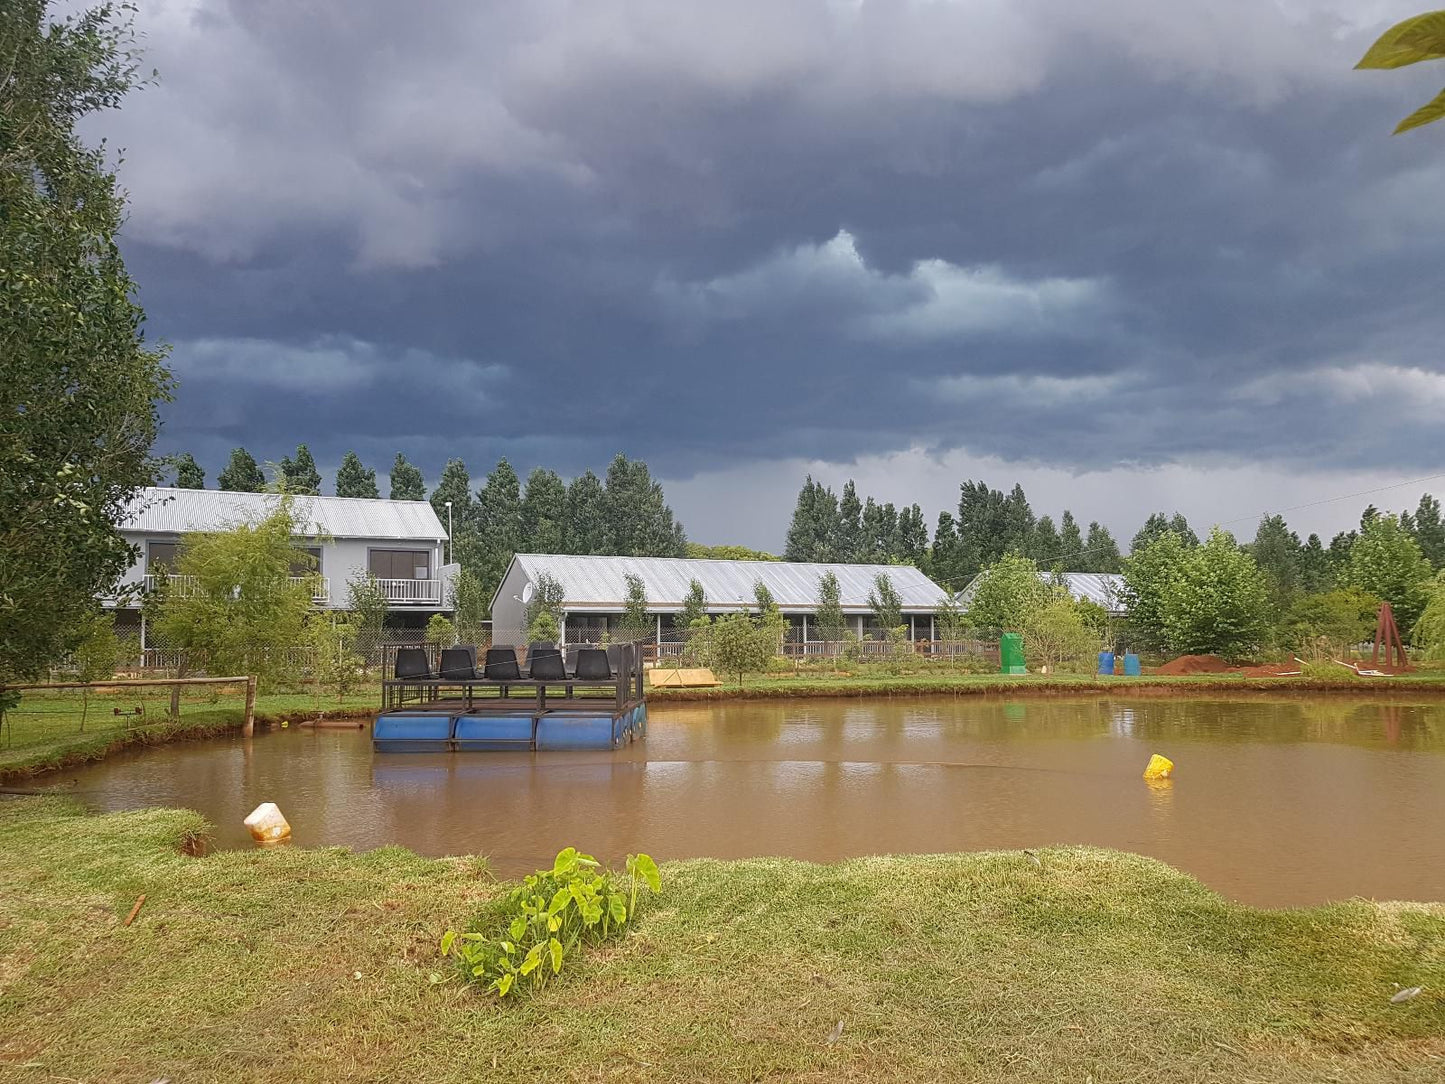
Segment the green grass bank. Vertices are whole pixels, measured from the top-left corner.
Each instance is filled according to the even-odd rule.
[[[456,983],[436,952],[439,937],[501,891],[478,859],[428,860],[394,847],[369,853],[286,848],[187,857],[186,845],[207,829],[196,814],[168,809],[92,817],[57,799],[0,799],[0,1078],[16,1081],[204,1082],[646,1080],[1273,1081],[1438,1081],[1445,1066],[1445,907],[1352,902],[1303,911],[1262,911],[1228,903],[1186,876],[1150,859],[1091,849],[961,855],[865,858],[828,866],[772,859],[665,863],[664,887],[622,942],[587,951],[536,999],[500,1003]],[[1413,1001],[1390,1003],[1398,988],[1423,987]],[[147,898],[132,926],[122,924],[141,893]]]

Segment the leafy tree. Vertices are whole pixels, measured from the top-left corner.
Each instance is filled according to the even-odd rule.
[[[379,497],[375,470],[365,468],[354,451],[347,451],[338,468],[336,479],[336,496],[341,497],[374,499]]]
[[[1254,540],[1250,547],[1250,552],[1264,577],[1270,603],[1276,612],[1282,613],[1290,607],[1301,583],[1302,548],[1298,535],[1290,530],[1281,515],[1266,515],[1261,520]]]
[[[945,510],[939,514],[929,557],[927,572],[933,580],[950,589],[958,589],[968,577],[961,570],[962,553],[954,519],[951,513]]]
[[[425,631],[426,641],[446,648],[454,646],[457,642],[457,635],[454,623],[440,613],[433,613],[428,620]]]
[[[286,491],[294,494],[319,495],[322,478],[307,445],[298,444],[294,458],[284,456],[280,464],[280,481]]]
[[[562,584],[547,571],[540,572],[533,584],[533,592],[525,608],[524,620],[529,628],[536,623],[538,616],[544,614],[550,615],[554,625],[560,628],[565,606],[565,590]]]
[[[1016,484],[1008,495],[989,487],[983,480],[976,482],[966,481],[960,485],[957,526],[959,544],[958,577],[967,579],[995,562],[1006,553],[1026,554],[1031,551],[1036,521],[1021,485]]]
[[[936,633],[939,639],[946,642],[955,643],[963,639],[968,627],[967,614],[955,595],[949,594],[941,598],[936,605],[934,621]]]
[[[489,475],[478,495],[477,527],[473,548],[463,548],[460,561],[480,575],[485,592],[489,598],[494,594],[521,542],[521,513],[520,482],[514,470],[504,456]]]
[[[566,486],[556,472],[538,467],[529,474],[521,504],[521,530],[524,543],[528,552],[550,554],[564,553],[566,544],[567,496]]]
[[[686,539],[683,529],[666,503],[661,485],[653,480],[645,463],[618,454],[608,468],[602,508],[605,527],[605,552],[625,556],[686,556]]]
[[[712,665],[726,673],[735,673],[741,688],[746,673],[765,670],[769,661],[777,651],[777,640],[773,635],[774,630],[759,624],[746,614],[736,613],[722,616],[713,622],[709,629],[709,655]]]
[[[1167,629],[1166,612],[1169,602],[1177,594],[1177,583],[1182,577],[1188,548],[1181,536],[1167,529],[1133,549],[1129,558],[1123,562],[1124,587],[1121,600],[1126,606],[1130,627],[1135,637],[1145,646],[1162,649],[1171,646]]]
[[[779,608],[770,590],[762,580],[756,580],[754,584],[754,598],[761,618],[767,620],[780,613]]]
[[[690,580],[688,593],[684,598],[682,608],[679,615],[679,622],[683,629],[690,629],[694,622],[707,617],[705,587],[695,578]]]
[[[1370,638],[1375,628],[1380,599],[1357,587],[1347,587],[1324,592],[1300,595],[1294,602],[1281,624],[1281,640],[1284,646],[1297,652],[1308,653],[1322,645],[1330,655]]]
[[[1269,601],[1266,581],[1252,556],[1240,549],[1228,533],[1216,527],[1202,545],[1188,549],[1178,574],[1164,600],[1163,613],[1165,639],[1178,651],[1189,653],[1212,653],[1238,658],[1261,644],[1268,624]]]
[[[1338,532],[1332,539],[1326,551],[1330,566],[1332,581],[1338,583],[1348,578],[1348,568],[1352,549],[1359,536],[1357,531]]]
[[[887,573],[880,573],[875,576],[868,598],[869,606],[878,617],[883,629],[891,631],[903,625],[902,600]]]
[[[267,684],[294,675],[291,652],[307,643],[306,617],[311,605],[311,585],[292,581],[292,565],[298,559],[294,540],[301,528],[289,497],[283,495],[266,518],[224,531],[188,534],[183,539],[176,570],[187,588],[162,588],[155,600],[148,602],[157,636],[165,644],[186,653],[188,667],[217,675],[254,674]]]
[[[101,682],[114,677],[120,658],[120,643],[116,633],[113,613],[97,606],[81,625],[81,637],[73,652],[76,680],[89,683]],[[89,688],[82,688],[82,714],[80,729],[83,733],[88,712]]]
[[[969,605],[968,618],[973,627],[995,628],[1007,631],[1022,631],[1031,613],[1045,602],[1050,594],[1050,588],[1040,577],[1038,568],[1033,559],[1007,552],[981,573]]]
[[[1065,571],[1088,571],[1085,566],[1091,556],[1080,552],[1087,549],[1078,524],[1070,510],[1065,509],[1061,518],[1059,532],[1059,553]]]
[[[564,551],[570,554],[606,554],[605,490],[600,480],[592,471],[588,470],[573,479],[567,488],[564,534]]]
[[[232,451],[227,465],[217,477],[219,488],[224,491],[249,492],[263,492],[266,488],[266,480],[264,474],[254,458],[244,447],[238,447]]]
[[[390,472],[389,479],[390,484],[389,497],[393,500],[410,500],[419,501],[425,499],[425,487],[422,473],[417,467],[406,460],[402,453],[398,452]]]
[[[1428,600],[1411,632],[1411,643],[1430,661],[1445,661],[1445,572],[1439,572],[1429,586]]]
[[[1422,61],[1445,58],[1445,11],[1434,11],[1407,19],[1391,27],[1375,42],[1356,65],[1356,69],[1394,69]],[[1400,121],[1394,130],[1396,134],[1445,118],[1445,89],[1436,97]]]
[[[1346,583],[1360,588],[1390,603],[1401,631],[1410,630],[1419,618],[1428,600],[1432,570],[1415,540],[1403,530],[1395,515],[1377,515],[1362,523],[1360,535],[1351,548],[1345,579]]]
[[[845,563],[856,563],[861,559],[863,530],[862,519],[863,506],[858,496],[855,483],[849,478],[842,491],[838,506],[838,518],[834,546],[837,561]]]
[[[386,594],[374,576],[364,569],[357,569],[348,581],[348,608],[352,615],[352,645],[361,647],[363,660],[369,658],[371,652],[379,643],[389,606]]]
[[[490,598],[486,595],[480,578],[468,568],[461,568],[452,580],[452,609],[459,636],[465,643],[479,643],[482,637],[482,625],[489,611]]]
[[[838,579],[832,571],[827,571],[819,579],[818,602],[815,614],[815,621],[822,639],[827,642],[841,641],[846,625],[846,618],[841,607],[841,589]]]
[[[317,689],[325,688],[335,693],[338,703],[354,688],[365,667],[364,658],[357,652],[358,630],[356,625],[335,614],[314,614],[307,626],[313,656],[313,674]]]
[[[1074,570],[1086,572],[1106,574],[1118,574],[1122,568],[1121,556],[1118,545],[1107,528],[1095,521],[1090,521],[1087,538],[1084,544],[1085,555],[1081,561],[1075,564]]]
[[[1101,644],[1100,632],[1086,621],[1080,608],[1066,593],[1058,592],[1027,614],[1022,629],[1025,646],[1031,661],[1054,670],[1064,663],[1076,663],[1097,653]]]
[[[560,637],[560,624],[550,611],[543,610],[538,613],[529,624],[527,631],[528,641],[532,643],[556,643]]]
[[[839,510],[837,498],[830,489],[817,482],[809,475],[799,493],[787,536],[784,553],[786,560],[804,562],[830,562],[838,559]]]
[[[1408,513],[1402,514],[1401,524],[1411,534],[1434,569],[1438,570],[1445,566],[1445,524],[1442,520],[1440,502],[1428,493],[1422,495],[1413,516]]]
[[[141,330],[144,317],[114,238],[124,216],[124,199],[102,149],[85,146],[76,130],[87,116],[116,107],[135,79],[136,61],[129,24],[115,20],[116,8],[106,4],[51,23],[45,0],[10,0],[0,6],[0,291],[0,559],[0,682],[38,675],[81,638],[98,597],[109,595],[133,558],[133,549],[114,529],[129,501],[158,475],[158,463],[149,456],[157,430],[157,401],[169,397],[171,381],[159,351],[147,350]]]
[[[708,559],[742,561],[762,561],[775,562],[781,560],[777,556],[768,552],[737,545],[726,545],[708,546],[689,541],[686,548],[688,557],[695,559]]]
[[[173,460],[176,474],[175,483],[176,488],[197,489],[205,489],[205,476],[202,468],[190,453],[182,453]]]
[[[1175,512],[1172,517],[1166,517],[1163,512],[1151,514],[1131,542],[1131,554],[1144,548],[1166,533],[1174,533],[1187,548],[1200,544],[1198,537],[1181,513]]]
[[[625,585],[624,611],[619,630],[624,639],[633,641],[644,639],[650,634],[655,634],[656,623],[649,614],[645,583],[641,577],[629,573],[624,577]]]

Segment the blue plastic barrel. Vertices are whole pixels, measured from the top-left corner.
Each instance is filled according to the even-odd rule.
[[[1141,676],[1141,671],[1139,656],[1135,653],[1126,653],[1124,656],[1124,676]]]
[[[1098,676],[1111,676],[1114,674],[1115,662],[1115,654],[1111,651],[1101,651],[1098,656]]]

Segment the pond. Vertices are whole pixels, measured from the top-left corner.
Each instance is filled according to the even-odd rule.
[[[262,801],[276,801],[292,824],[297,845],[406,846],[428,855],[482,853],[499,876],[519,876],[571,843],[611,860],[641,849],[659,858],[783,855],[822,861],[873,853],[955,851],[1089,843],[1151,855],[1190,872],[1227,897],[1266,906],[1302,905],[1359,895],[1381,899],[1445,900],[1445,703],[1386,702],[1377,698],[1139,698],[994,700],[990,699],[740,702],[714,706],[652,704],[648,739],[612,753],[375,754],[368,731],[300,728],[140,750],[48,778],[51,785],[103,810],[162,805],[195,808],[213,822],[220,847],[250,846],[241,818]],[[1154,751],[1176,761],[1175,778],[1163,787],[1143,783],[1141,769]]]

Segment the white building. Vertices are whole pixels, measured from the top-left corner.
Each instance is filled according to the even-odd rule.
[[[297,538],[297,549],[311,555],[316,565],[299,559],[293,573],[313,584],[315,604],[321,608],[346,608],[349,600],[348,581],[364,572],[373,575],[387,597],[397,624],[423,624],[431,614],[449,608],[449,583],[454,566],[445,565],[446,531],[429,502],[321,496],[296,496],[293,509],[306,531]],[[121,535],[140,549],[138,559],[122,579],[122,587],[153,587],[156,577],[166,576],[174,587],[184,590],[184,578],[174,572],[182,538],[188,532],[217,531],[260,520],[276,507],[276,494],[171,488],[147,488],[131,503],[118,527]],[[117,611],[117,624],[139,624],[139,592],[125,595]]]
[[[520,643],[526,640],[524,609],[543,571],[558,581],[563,589],[563,637],[570,642],[596,641],[617,627],[624,612],[628,574],[641,578],[659,642],[680,632],[675,621],[694,578],[704,587],[707,612],[717,614],[755,608],[755,583],[764,583],[800,640],[822,640],[815,620],[820,578],[830,570],[839,580],[841,606],[853,632],[862,637],[881,630],[869,598],[878,575],[886,574],[902,601],[902,611],[912,639],[934,639],[933,616],[948,593],[913,566],[838,564],[641,557],[519,554],[514,557],[492,601],[493,637],[496,643]]]

